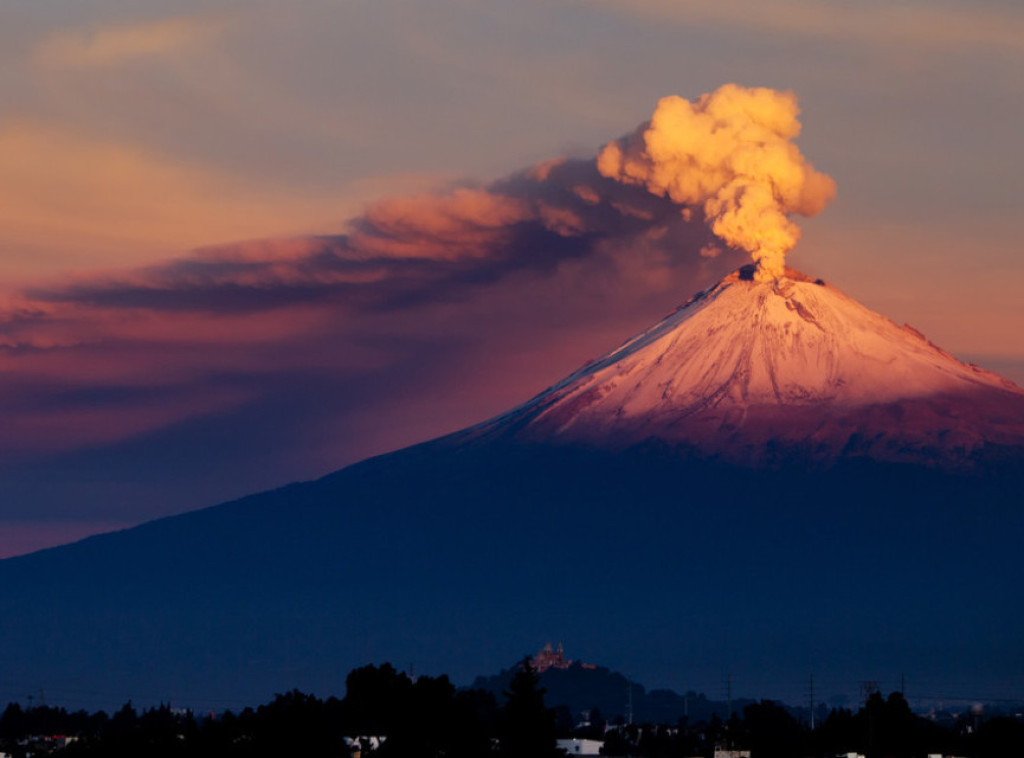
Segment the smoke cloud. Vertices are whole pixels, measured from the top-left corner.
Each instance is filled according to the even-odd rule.
[[[674,95],[660,100],[650,121],[640,126],[630,135],[607,144],[599,153],[597,167],[602,175],[627,184],[647,187],[648,192],[686,206],[699,206],[713,232],[728,245],[748,251],[758,266],[757,279],[770,282],[785,273],[785,254],[800,240],[800,228],[788,217],[795,212],[809,217],[819,213],[835,194],[835,183],[829,176],[815,170],[791,141],[800,134],[799,111],[795,94],[764,88],[750,88],[728,84],[691,102]]]

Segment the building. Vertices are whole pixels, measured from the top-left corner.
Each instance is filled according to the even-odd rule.
[[[572,664],[572,660],[566,660],[564,656],[564,650],[561,642],[558,644],[557,649],[553,649],[549,641],[531,660],[531,664],[537,673],[541,673],[551,668],[562,669],[567,669]]]
[[[596,740],[572,738],[573,739],[557,739],[557,747],[565,751],[568,755],[593,756],[599,755],[605,742]]]

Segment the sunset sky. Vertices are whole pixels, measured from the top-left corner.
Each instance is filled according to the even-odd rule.
[[[1024,383],[1024,146],[1024,10],[1015,0],[907,1],[572,0],[539,2],[377,0],[40,2],[7,0],[0,7],[0,554],[12,555],[332,471],[356,460],[459,429],[523,401],[592,357],[599,356],[750,257],[713,239],[706,227],[682,222],[672,203],[597,170],[598,152],[645,121],[665,95],[693,100],[730,82],[796,93],[803,132],[794,140],[805,158],[836,182],[836,197],[813,218],[794,216],[804,235],[787,260],[958,355]]]

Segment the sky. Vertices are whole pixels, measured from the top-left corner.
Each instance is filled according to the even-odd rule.
[[[1024,216],[1017,207],[1024,192],[1024,10],[1016,2],[647,0],[481,1],[346,0],[46,3],[0,0],[0,556],[14,555],[330,472],[355,461],[457,430],[520,403],[592,358],[602,355],[750,257],[724,245],[702,224],[684,222],[670,200],[597,170],[598,153],[648,120],[664,96],[692,101],[729,83],[795,93],[802,131],[794,140],[803,157],[835,182],[835,199],[797,220],[803,236],[786,260],[900,323],[908,322],[946,350],[1024,383]]]

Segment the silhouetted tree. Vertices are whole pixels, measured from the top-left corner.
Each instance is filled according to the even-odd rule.
[[[407,675],[397,671],[389,662],[378,666],[370,665],[353,670],[346,679],[346,696],[342,702],[343,726],[344,732],[349,735],[384,735],[392,733],[400,720],[407,713],[412,683]]]
[[[1013,755],[1021,755],[1024,750],[1024,724],[1018,719],[999,717],[981,723],[976,732],[969,741],[972,749],[968,752],[980,758],[1000,758]]]
[[[563,755],[556,747],[556,734],[554,713],[545,707],[543,697],[546,691],[539,686],[539,677],[532,666],[530,659],[526,657],[513,677],[505,694],[508,699],[501,715],[500,724],[500,755],[506,758],[556,758]]]
[[[647,756],[651,758],[674,758],[677,754],[676,744],[670,735],[667,727],[660,725],[645,724],[641,729],[638,745],[638,751],[640,755]]]
[[[252,743],[258,747],[261,754],[276,755],[296,755],[305,758],[328,758],[339,753],[343,748],[342,737],[329,717],[325,703],[313,695],[296,690],[276,695],[273,701],[252,711],[243,712],[243,720],[246,724],[245,734],[249,735]]]
[[[863,752],[866,739],[864,728],[860,722],[849,709],[841,708],[834,708],[814,733],[813,738],[814,752],[819,755],[831,751],[839,754],[854,752]]]
[[[499,714],[497,703],[493,693],[482,690],[475,689],[457,692],[453,706],[454,717],[457,727],[451,737],[449,749],[449,758],[480,758],[491,751],[492,737],[497,733]]]
[[[867,735],[866,754],[869,758],[879,758],[883,756],[895,758],[904,758],[914,752],[914,742],[916,719],[902,695],[897,692],[892,692],[886,700],[878,691],[869,696],[859,716]]]
[[[743,728],[745,733],[746,746],[751,750],[752,758],[783,758],[803,754],[803,729],[794,717],[783,707],[773,701],[763,700],[758,703],[749,705],[744,708]]]
[[[289,756],[300,758],[339,758],[348,754],[340,737],[372,734],[389,737],[377,754],[379,758],[480,758],[492,753],[493,736],[500,737],[499,758],[555,758],[555,710],[546,708],[539,678],[526,660],[519,668],[505,692],[507,703],[499,712],[493,692],[481,690],[456,691],[447,677],[421,677],[414,682],[388,665],[359,669],[350,676],[350,690],[344,701],[331,697],[326,702],[297,690],[277,695],[268,705],[200,720],[163,705],[137,713],[130,702],[110,717],[101,711],[93,715],[47,706],[25,709],[14,703],[0,712],[0,752],[19,758],[50,751],[44,735],[73,734],[81,738],[60,752],[67,758],[250,758]],[[651,758],[711,757],[715,745],[731,737],[738,749],[750,748],[754,758],[824,757],[851,752],[868,752],[881,758],[910,758],[932,753],[989,758],[1024,755],[1024,721],[978,711],[955,721],[950,717],[935,721],[915,716],[900,693],[883,697],[876,692],[855,715],[846,709],[833,710],[812,734],[781,705],[768,701],[748,705],[725,726],[717,716],[690,725],[681,719],[677,732],[663,725],[623,726],[605,733],[605,755]],[[367,730],[350,730],[345,723],[374,727]],[[599,711],[590,716],[600,722]]]
[[[121,709],[114,713],[109,722],[105,730],[105,734],[118,739],[127,739],[135,730],[138,724],[138,716],[130,700],[123,705]]]
[[[19,704],[13,702],[8,704],[0,718],[0,738],[11,740],[15,740],[19,739],[27,734],[26,727],[26,718],[23,710]]]
[[[431,758],[447,754],[449,742],[457,727],[454,718],[454,705],[455,689],[446,676],[436,677],[421,676],[403,692],[405,699],[396,715],[396,721],[386,733],[387,739],[380,749],[380,758]]]

